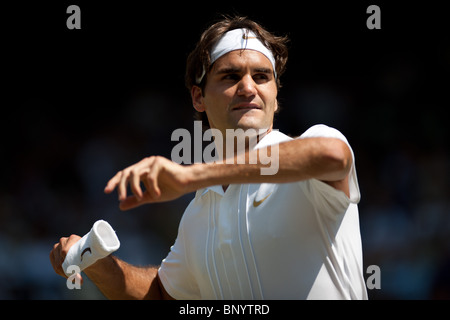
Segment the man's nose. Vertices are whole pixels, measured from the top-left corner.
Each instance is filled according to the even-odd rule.
[[[255,95],[256,95],[256,84],[251,76],[252,75],[244,75],[246,76],[242,77],[238,85],[238,89],[237,94],[241,96],[249,97]]]

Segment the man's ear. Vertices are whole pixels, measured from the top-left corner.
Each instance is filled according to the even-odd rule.
[[[193,105],[196,111],[200,112],[204,112],[205,110],[204,101],[202,91],[203,90],[199,87],[194,85],[191,90],[191,96]]]

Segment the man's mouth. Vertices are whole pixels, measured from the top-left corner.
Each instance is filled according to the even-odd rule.
[[[232,108],[232,111],[243,110],[254,110],[252,109],[262,110],[262,109],[258,104],[254,103],[240,103],[238,104]]]

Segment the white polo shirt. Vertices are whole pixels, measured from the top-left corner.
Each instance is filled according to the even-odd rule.
[[[360,198],[354,159],[349,178],[350,197],[328,185],[315,179],[291,183],[273,184],[269,183],[230,185],[224,193],[222,186],[214,186],[199,190],[187,208],[181,220],[177,238],[168,255],[162,262],[159,272],[160,279],[167,292],[176,299],[367,299],[367,293],[363,276],[362,251],[357,204]],[[338,130],[322,125],[315,125],[298,138],[317,137],[336,137],[348,143],[346,138]],[[272,131],[258,143],[257,148],[291,140],[293,139],[277,131]]]

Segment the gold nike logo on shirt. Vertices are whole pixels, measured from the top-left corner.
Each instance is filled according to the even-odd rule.
[[[270,192],[267,196],[262,199],[258,201],[255,200],[257,199],[254,199],[253,204],[253,205],[255,208],[262,204],[271,194]]]

